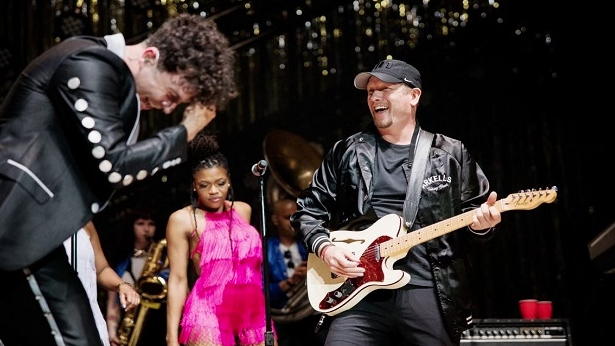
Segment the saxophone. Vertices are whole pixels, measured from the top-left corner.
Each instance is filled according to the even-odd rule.
[[[141,295],[141,301],[139,305],[125,313],[118,330],[118,336],[121,345],[131,346],[135,346],[139,339],[142,327],[149,309],[159,309],[166,298],[167,292],[167,283],[165,278],[160,275],[161,270],[168,268],[168,259],[166,255],[166,239],[163,239],[158,242],[153,242],[148,249],[148,256],[141,275],[137,282],[136,289]]]

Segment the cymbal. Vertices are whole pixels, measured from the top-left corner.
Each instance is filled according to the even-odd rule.
[[[320,165],[322,160],[322,156],[315,147],[300,136],[291,132],[283,130],[273,130],[267,134],[263,142],[263,149],[264,155],[272,174],[276,181],[286,192],[296,198],[311,182],[312,177],[315,171]]]

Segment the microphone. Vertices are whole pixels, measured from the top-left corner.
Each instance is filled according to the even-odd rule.
[[[260,161],[253,165],[251,169],[252,173],[256,176],[258,177],[263,175],[266,171],[267,167],[268,164],[266,160],[260,160]]]

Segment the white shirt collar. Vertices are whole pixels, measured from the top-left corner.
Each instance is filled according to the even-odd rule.
[[[117,33],[117,34],[107,35],[103,36],[107,43],[107,48],[121,58],[124,59],[126,43],[123,34]],[[137,92],[134,96],[137,98],[138,110],[136,120],[132,130],[127,140],[127,144],[133,144],[137,142],[139,132],[140,116],[140,99]]]
[[[111,35],[105,35],[104,38],[106,40],[108,49],[117,55],[121,58],[124,59],[125,49],[126,45],[125,40],[123,34],[119,33]]]

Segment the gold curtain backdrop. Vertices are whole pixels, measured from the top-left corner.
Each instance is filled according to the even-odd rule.
[[[167,0],[41,0],[25,2],[9,1],[3,5],[9,15],[1,24],[3,42],[0,48],[13,58],[6,63],[17,69],[49,47],[67,37],[84,34],[102,35],[123,32],[129,40],[138,41],[160,25],[164,20],[181,12],[195,13],[210,18],[227,34],[239,56],[237,71],[244,92],[233,104],[222,130],[229,132],[241,130],[258,120],[291,107],[298,97],[304,99],[344,85],[347,77],[360,70],[370,69],[377,60],[385,56],[403,57],[421,48],[421,44],[455,45],[455,33],[464,30],[471,22],[490,21],[495,27],[504,20],[505,12],[500,4],[491,0],[457,1],[382,1],[364,0],[350,1],[328,0],[300,1],[276,0],[247,1],[237,0],[203,1]],[[520,36],[540,35],[546,51],[551,43],[550,32],[532,32],[521,23],[517,26],[501,30],[516,30]],[[266,95],[254,93],[251,86],[263,79],[268,86]],[[12,40],[19,37],[29,37],[26,41]],[[13,80],[14,76],[7,76],[7,82]],[[0,98],[7,92],[3,88]]]
[[[218,115],[210,128],[218,133],[223,151],[229,158],[236,198],[251,203],[257,216],[259,206],[259,180],[250,173],[251,165],[264,158],[263,141],[273,130],[285,130],[298,135],[324,152],[337,140],[355,132],[372,120],[365,104],[365,92],[354,89],[352,82],[357,72],[371,69],[379,60],[389,57],[409,61],[421,71],[424,86],[417,118],[426,129],[463,140],[491,180],[492,188],[503,198],[519,190],[558,187],[558,201],[532,210],[505,213],[494,240],[471,251],[475,266],[475,318],[519,318],[517,300],[524,298],[550,299],[554,302],[553,317],[569,319],[575,345],[606,345],[611,338],[608,332],[615,322],[610,312],[615,308],[614,279],[589,258],[588,243],[615,221],[614,190],[606,163],[614,161],[615,152],[596,97],[581,96],[582,89],[595,90],[587,80],[607,73],[591,73],[599,63],[569,62],[575,54],[591,56],[592,40],[598,38],[597,18],[585,14],[580,4],[573,6],[554,0],[256,0],[252,1],[232,0],[3,0],[0,7],[0,104],[23,67],[46,49],[68,37],[82,34],[98,36],[122,32],[131,43],[141,40],[168,18],[187,11],[212,19],[229,38],[238,55],[236,67],[240,96]],[[138,206],[155,209],[163,219],[189,201],[189,172],[182,165],[120,191],[110,205],[95,219],[102,238],[113,236],[127,210]],[[179,120],[182,108],[170,117],[152,111],[142,118],[142,137]],[[157,228],[164,233],[165,224]]]

